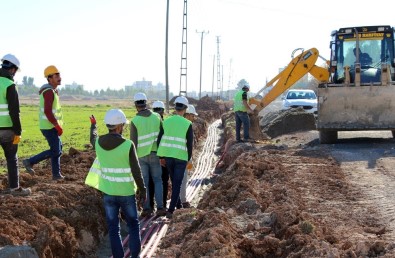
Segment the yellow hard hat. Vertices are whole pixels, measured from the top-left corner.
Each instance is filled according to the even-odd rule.
[[[44,77],[47,78],[48,78],[48,76],[58,73],[59,73],[58,69],[55,66],[52,65],[48,66],[46,69],[45,67],[44,73]]]

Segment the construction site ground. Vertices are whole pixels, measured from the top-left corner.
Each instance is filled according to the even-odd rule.
[[[395,213],[393,205],[395,201],[395,142],[390,132],[340,132],[338,144],[324,145],[319,144],[317,131],[311,128],[314,123],[314,116],[299,112],[283,112],[267,109],[260,120],[260,128],[267,139],[262,138],[256,143],[236,143],[234,133],[234,115],[223,106],[219,107],[212,104],[212,111],[202,112],[201,119],[210,123],[221,116],[221,147],[217,154],[221,158],[217,168],[207,180],[195,208],[176,210],[167,231],[156,253],[156,257],[395,257]],[[105,236],[106,230],[100,194],[84,185],[83,181],[94,158],[94,152],[90,150],[83,151],[71,149],[62,156],[62,169],[68,178],[65,182],[53,183],[50,179],[50,165],[46,163],[34,178],[26,173],[21,173],[21,185],[32,188],[34,195],[23,198],[4,194],[0,195],[0,246],[15,245],[27,245],[33,247],[40,257],[97,257],[97,251]],[[0,190],[5,190],[7,177],[2,175]],[[204,130],[199,132],[197,147],[204,138]]]

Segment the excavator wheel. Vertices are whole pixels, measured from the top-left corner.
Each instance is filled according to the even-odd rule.
[[[338,138],[338,132],[336,131],[325,131],[321,130],[320,132],[319,130],[319,142],[322,144],[331,144],[336,142]]]

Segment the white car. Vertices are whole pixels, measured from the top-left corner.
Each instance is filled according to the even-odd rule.
[[[302,107],[306,112],[311,113],[317,114],[317,103],[318,103],[316,94],[313,90],[301,89],[293,89],[288,91],[283,99],[283,103],[282,108],[284,110],[289,110],[287,109]]]

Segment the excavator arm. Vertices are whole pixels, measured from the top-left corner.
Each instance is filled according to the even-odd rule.
[[[286,68],[266,84],[257,94],[254,98],[250,98],[249,103],[251,105],[256,105],[255,111],[259,111],[268,105],[279,96],[294,84],[306,74],[309,73],[321,82],[327,82],[329,79],[329,71],[322,67],[316,66],[315,64],[319,56],[319,51],[315,48],[311,48],[311,49],[304,51],[301,49],[295,49],[292,54],[293,58]],[[258,99],[259,94],[269,87],[273,87],[262,99]],[[294,53],[299,50],[302,50],[303,52],[297,56],[293,57]]]

